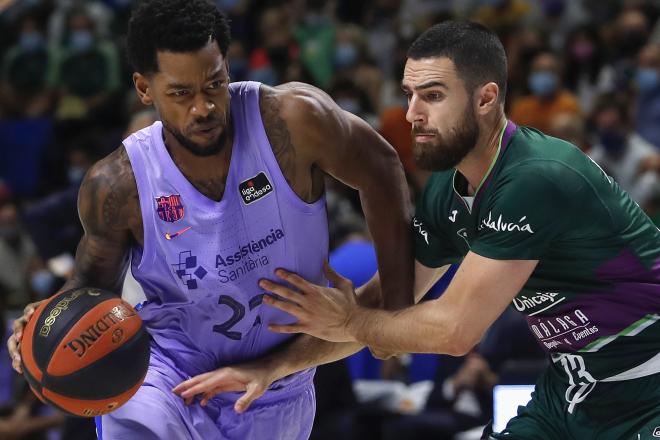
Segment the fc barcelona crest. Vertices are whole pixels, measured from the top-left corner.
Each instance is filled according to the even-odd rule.
[[[181,196],[177,194],[178,195],[161,196],[155,198],[157,208],[156,210],[160,219],[167,222],[175,222],[182,219],[184,216],[184,208],[181,201]]]

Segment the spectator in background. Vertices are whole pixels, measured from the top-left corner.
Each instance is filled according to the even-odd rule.
[[[53,57],[46,40],[44,29],[37,16],[28,13],[23,18],[19,26],[18,42],[7,51],[2,63],[2,94],[6,97],[4,109],[0,105],[0,115],[24,117],[36,117],[44,115],[51,108],[53,101],[49,82],[51,78]]]
[[[303,65],[311,74],[314,84],[320,87],[327,87],[331,81],[334,71],[334,59],[335,26],[327,10],[327,0],[306,0],[307,9],[302,21],[295,30],[295,37],[300,50],[300,59]]]
[[[660,44],[649,44],[642,49],[639,54],[635,83],[637,91],[635,119],[635,126],[637,131],[645,140],[654,145],[656,149],[660,149]]]
[[[594,99],[600,92],[606,91],[601,76],[605,58],[604,49],[597,30],[592,26],[581,26],[568,35],[563,52],[566,60],[565,77],[565,84],[568,90],[578,98],[580,107],[584,113],[589,113]]]
[[[334,54],[335,80],[349,80],[353,82],[367,95],[372,106],[377,112],[380,108],[382,88],[384,79],[381,71],[371,58],[367,44],[364,30],[354,25],[337,26]]]
[[[58,119],[82,119],[102,110],[119,86],[119,60],[117,50],[113,43],[100,37],[96,30],[96,23],[84,8],[71,9],[68,17],[64,45],[60,48],[61,52],[57,70],[57,83],[60,89],[61,96],[56,115]]]
[[[8,362],[0,359],[0,440],[46,440],[46,435],[48,430],[63,424],[64,416],[54,410],[43,405],[30,390],[25,381],[14,372]],[[11,332],[9,324],[6,320],[10,289],[0,279],[0,343],[0,356],[7,357],[6,346],[7,338]]]
[[[590,157],[604,169],[643,208],[659,193],[660,189],[659,173],[660,169],[660,156],[655,147],[647,142],[633,129],[626,103],[612,94],[607,94],[601,96],[596,103],[591,119],[597,135],[593,148],[589,152]]]
[[[228,57],[231,61],[229,68],[229,74],[232,81],[244,81],[247,79],[249,71],[249,63],[245,44],[239,40],[235,40],[230,43],[228,50]]]
[[[548,51],[539,52],[533,59],[530,74],[528,78],[528,86],[532,94],[519,98],[513,102],[510,117],[517,124],[529,126],[542,131],[548,131],[551,119],[557,114],[566,112],[579,115],[580,109],[576,97],[564,88],[561,81],[561,74],[560,61],[557,55]]]
[[[577,115],[570,113],[561,113],[554,116],[550,123],[548,134],[576,145],[582,151],[588,155],[591,148],[591,144],[586,129],[586,121],[581,115]]]
[[[481,4],[472,15],[471,20],[478,22],[491,29],[498,34],[505,33],[518,26],[531,11],[530,2],[525,0],[488,0],[480,2]]]
[[[297,58],[299,50],[293,38],[292,22],[285,8],[272,6],[263,10],[258,18],[259,44],[250,54],[248,79],[273,86],[281,82],[291,60]]]
[[[547,38],[535,27],[521,27],[512,31],[509,39],[503,41],[509,58],[507,77],[508,77],[507,94],[507,102],[512,103],[519,97],[528,94],[527,80],[531,67],[532,62],[537,54],[545,50],[548,46]]]
[[[28,277],[28,269],[36,256],[36,251],[34,245],[19,223],[17,206],[9,200],[0,201],[0,259],[3,263],[0,267],[0,285],[6,293],[7,300],[10,306],[22,306],[28,302],[30,289]],[[4,326],[0,330],[4,331]]]
[[[648,40],[650,29],[648,19],[641,9],[633,8],[627,8],[620,12],[610,27],[611,31],[606,27],[603,31],[606,36],[604,40],[605,47],[609,49],[611,67],[606,70],[607,75],[606,80],[609,84],[608,91],[628,92],[632,89],[632,83],[635,73],[638,53]]]
[[[67,180],[68,186],[62,190],[51,194],[30,204],[23,210],[22,219],[24,225],[34,242],[41,257],[45,260],[55,257],[63,253],[74,255],[76,247],[83,234],[83,230],[77,215],[77,207],[78,191],[84,175],[96,159],[88,147],[90,136],[83,136],[73,144],[67,154]]]
[[[372,126],[376,125],[376,119],[374,107],[365,91],[356,85],[355,82],[347,78],[342,78],[330,86],[328,93],[342,109],[358,116],[370,122]]]

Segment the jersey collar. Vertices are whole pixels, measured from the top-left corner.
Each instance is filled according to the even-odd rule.
[[[507,120],[507,122],[501,131],[498,143],[497,151],[486,173],[479,184],[475,193],[473,207],[478,203],[484,190],[490,184],[495,166],[502,156],[506,149],[517,127],[512,121]],[[457,188],[457,179],[461,180],[460,184],[463,188],[465,182],[465,178],[455,170],[453,180],[453,189],[456,195],[465,203],[463,197]],[[466,204],[469,212],[473,210]]]

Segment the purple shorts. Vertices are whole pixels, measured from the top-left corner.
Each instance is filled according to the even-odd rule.
[[[305,372],[294,378],[287,378],[286,383],[272,387],[260,398],[253,402],[249,409],[242,414],[237,414],[232,407],[242,393],[226,393],[218,395],[203,408],[197,402],[188,406],[171,389],[189,377],[179,369],[152,344],[150,364],[146,379],[138,391],[126,404],[109,414],[96,419],[99,440],[144,440],[169,439],[184,440],[258,440],[307,440],[312,430],[316,404],[312,373]]]

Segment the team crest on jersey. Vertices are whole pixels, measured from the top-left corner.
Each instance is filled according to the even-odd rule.
[[[273,187],[264,172],[261,172],[255,176],[240,183],[239,188],[239,192],[243,201],[246,205],[256,201],[264,197],[273,191]]]
[[[160,196],[155,198],[156,204],[156,210],[160,219],[167,222],[175,222],[182,219],[185,213],[182,203],[180,195],[176,194],[177,195]]]

